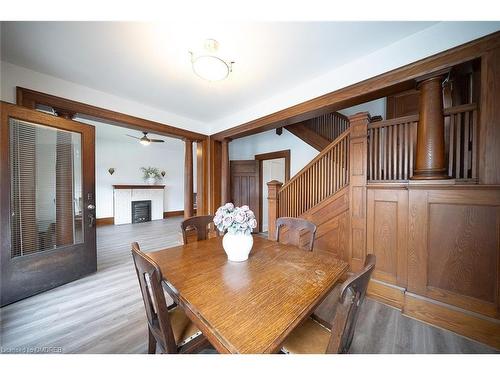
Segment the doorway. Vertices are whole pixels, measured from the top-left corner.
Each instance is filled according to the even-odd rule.
[[[274,152],[256,155],[254,160],[258,160],[260,165],[260,174],[259,183],[260,187],[259,202],[259,213],[258,226],[259,232],[268,232],[268,189],[267,184],[269,181],[276,180],[285,183],[290,180],[290,150],[283,150]]]

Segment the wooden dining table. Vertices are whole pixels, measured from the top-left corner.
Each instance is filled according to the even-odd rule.
[[[221,353],[274,353],[279,351],[282,343],[289,333],[313,312],[315,308],[326,296],[336,283],[348,271],[348,264],[334,257],[331,253],[320,251],[305,251],[293,246],[282,244],[254,235],[254,244],[248,260],[243,262],[232,262],[228,260],[222,246],[222,238],[218,237],[149,253],[148,254],[160,267],[167,290],[216,349]]]

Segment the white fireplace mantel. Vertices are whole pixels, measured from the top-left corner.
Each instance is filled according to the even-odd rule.
[[[114,225],[127,224],[132,222],[131,206],[133,201],[151,200],[151,220],[156,220],[163,219],[164,195],[164,191],[165,185],[113,185],[114,191]]]

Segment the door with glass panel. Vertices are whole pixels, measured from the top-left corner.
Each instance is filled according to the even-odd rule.
[[[2,306],[75,280],[96,271],[96,263],[94,163],[94,127],[10,104],[1,103],[0,160],[1,171],[0,180],[1,191],[0,195],[1,277],[0,294]]]

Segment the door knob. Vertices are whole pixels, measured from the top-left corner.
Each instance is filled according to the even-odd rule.
[[[95,205],[91,204],[90,204],[86,207],[90,210],[94,210],[95,209]]]

